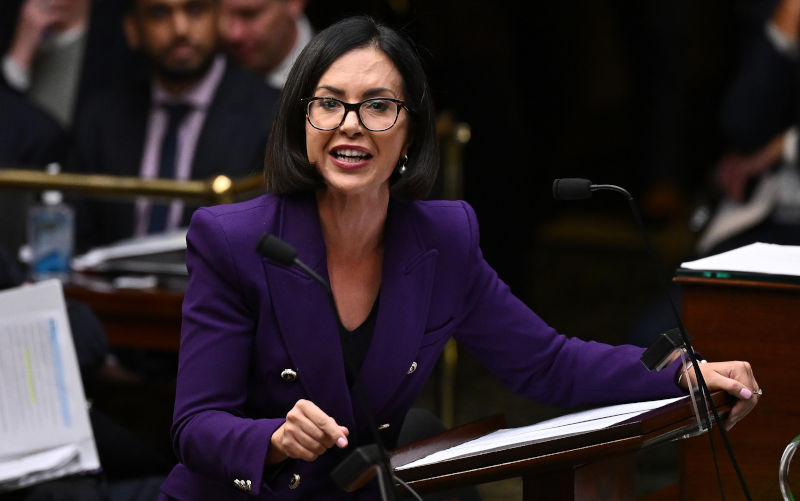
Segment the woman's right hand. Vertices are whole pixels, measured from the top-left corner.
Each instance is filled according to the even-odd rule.
[[[312,402],[307,400],[299,400],[287,414],[285,423],[275,431],[270,439],[271,446],[267,458],[268,463],[273,464],[291,458],[313,461],[331,447],[335,445],[341,448],[347,447],[349,431],[346,427],[338,425],[334,419],[326,414]]]

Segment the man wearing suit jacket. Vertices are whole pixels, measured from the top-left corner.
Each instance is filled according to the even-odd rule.
[[[234,178],[260,172],[277,93],[218,53],[218,0],[129,0],[124,22],[125,34],[130,46],[145,56],[150,70],[150,79],[102,95],[90,103],[76,125],[75,147],[69,166],[70,170],[147,178],[206,179],[222,173]],[[179,200],[163,205],[139,199],[135,204],[121,203],[88,203],[78,209],[78,244],[80,250],[125,238],[173,229],[186,225],[190,214]]]
[[[49,163],[62,161],[66,141],[64,132],[57,122],[23,97],[4,87],[0,86],[0,107],[3,111],[4,120],[0,121],[0,165],[11,167],[32,166],[43,167]]]

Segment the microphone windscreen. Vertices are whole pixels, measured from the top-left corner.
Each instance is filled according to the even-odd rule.
[[[590,180],[578,178],[566,178],[562,179],[555,179],[552,186],[553,195],[556,200],[578,200],[590,198],[592,194],[591,189],[592,184]]]
[[[298,254],[296,250],[289,244],[271,234],[264,234],[260,239],[257,245],[256,250],[261,256],[269,258],[284,265],[291,266]]]

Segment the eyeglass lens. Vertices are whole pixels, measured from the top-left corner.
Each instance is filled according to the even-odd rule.
[[[366,128],[375,131],[385,130],[392,127],[396,121],[399,113],[397,103],[387,99],[370,99],[359,104],[358,113],[362,123]],[[308,105],[308,118],[312,125],[321,129],[335,129],[342,123],[346,110],[344,103],[334,99],[320,99],[310,101]]]

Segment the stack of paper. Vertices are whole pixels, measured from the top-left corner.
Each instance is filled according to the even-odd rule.
[[[553,439],[607,428],[654,409],[659,408],[686,397],[679,397],[669,399],[614,405],[570,414],[523,427],[498,430],[476,439],[430,455],[395,469],[402,470],[501,449],[512,446]]]
[[[726,252],[689,262],[682,263],[680,268],[702,271],[715,271],[764,274],[771,275],[800,276],[800,246],[793,246],[762,243],[758,242]]]
[[[186,228],[172,232],[124,240],[111,245],[95,248],[80,256],[76,256],[72,261],[72,268],[77,271],[136,273],[143,274],[164,274],[183,275],[187,274],[185,263],[186,235]]]
[[[81,472],[98,470],[100,466],[89,417],[60,283],[56,279],[32,285],[0,292],[0,417],[0,492],[16,489],[47,480]]]

